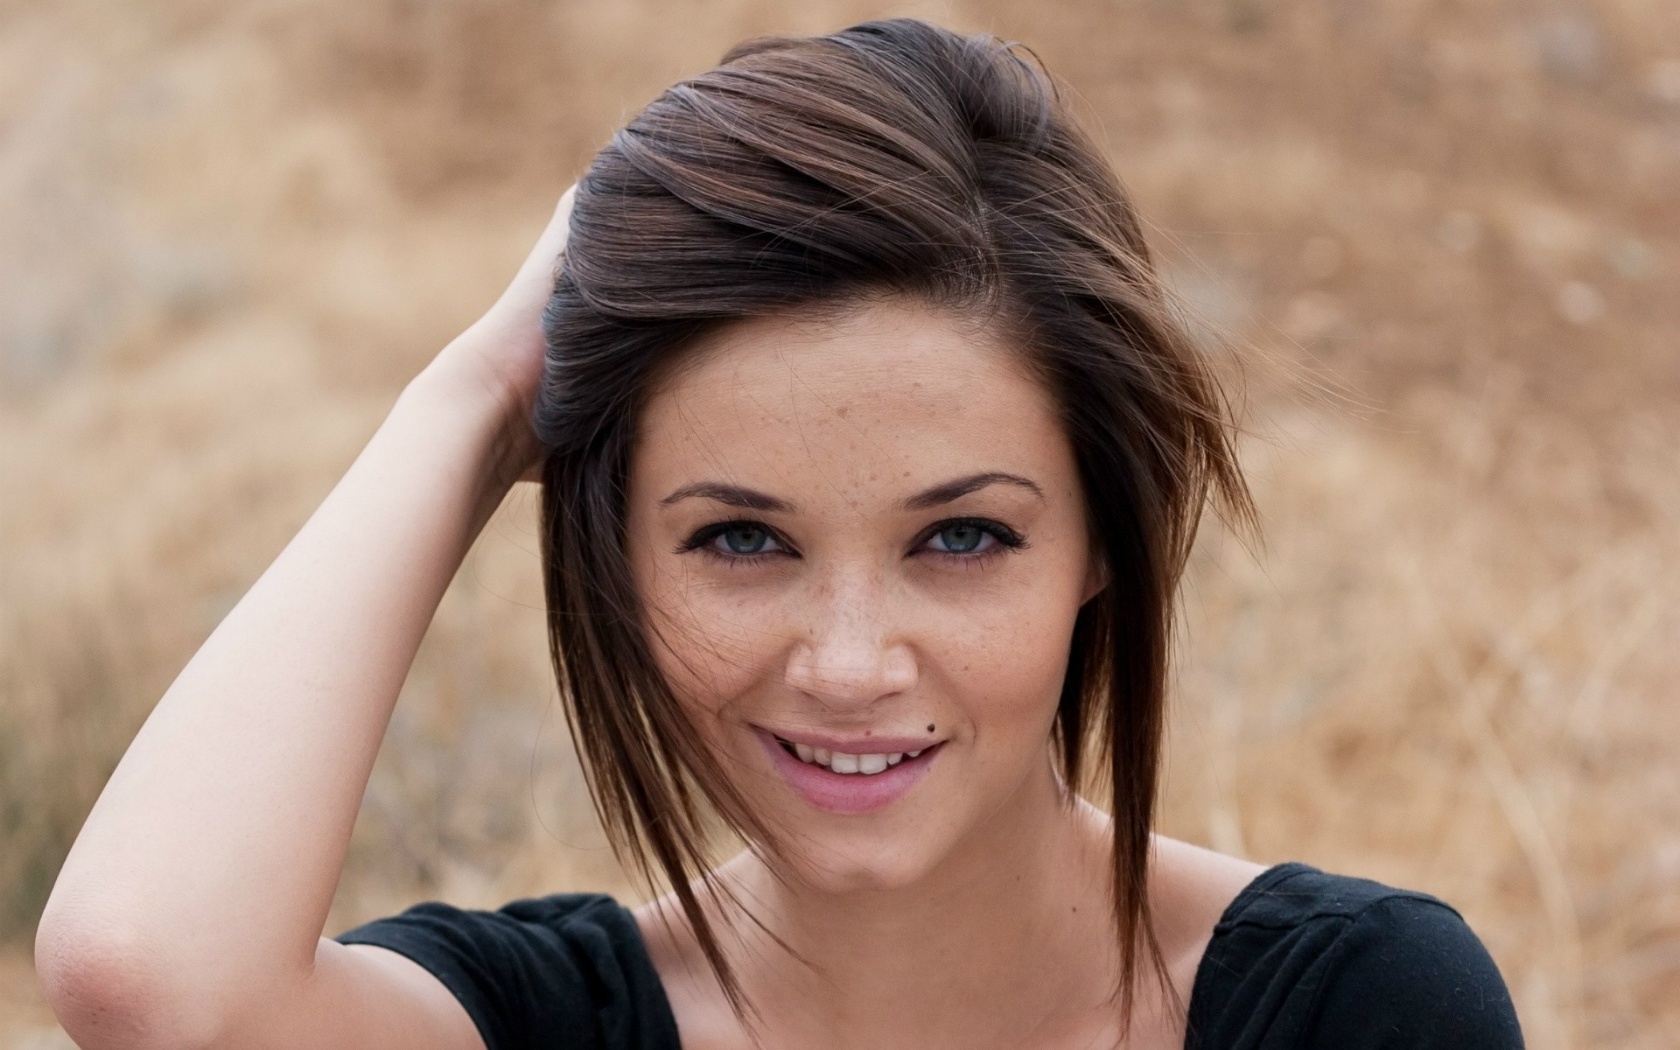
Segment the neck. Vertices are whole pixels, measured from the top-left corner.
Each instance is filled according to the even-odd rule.
[[[800,1045],[943,1046],[1025,1045],[1046,1037],[1046,1027],[1101,1007],[1118,967],[1109,901],[1107,817],[1081,799],[1066,800],[1048,763],[1000,811],[923,878],[907,886],[832,893],[775,877],[748,851],[723,868],[765,924],[814,965],[808,968],[791,959],[749,921],[737,926],[747,951],[733,952],[749,994],[788,1028],[809,1031],[812,1041]]]

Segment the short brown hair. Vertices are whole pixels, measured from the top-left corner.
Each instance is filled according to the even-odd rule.
[[[1105,779],[1112,789],[1114,915],[1122,958],[1121,1011],[1129,1015],[1140,952],[1165,977],[1148,910],[1146,873],[1157,789],[1174,594],[1209,492],[1246,520],[1252,513],[1234,455],[1229,405],[1155,273],[1136,213],[1113,170],[1068,112],[1044,68],[995,37],[961,35],[917,20],[867,22],[823,37],[756,39],[732,49],[717,68],[670,87],[613,137],[578,184],[565,256],[543,318],[548,354],[534,421],[545,448],[542,547],[552,657],[592,797],[617,854],[652,884],[655,864],[672,887],[736,1014],[746,1005],[689,882],[706,878],[708,812],[756,842],[768,836],[695,732],[656,668],[624,548],[627,471],[639,413],[654,379],[699,336],[731,320],[890,292],[985,315],[1007,326],[1027,365],[1053,395],[1078,463],[1093,542],[1109,583],[1077,613],[1054,731],[1057,766],[1072,791]]]

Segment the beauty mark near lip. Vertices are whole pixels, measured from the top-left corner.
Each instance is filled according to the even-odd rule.
[[[891,754],[926,749],[944,741],[932,733],[918,736],[894,736],[842,737],[802,731],[764,730],[760,727],[753,728],[771,733],[775,736],[792,743],[850,754]]]
[[[754,727],[754,732],[765,748],[775,769],[805,801],[816,808],[839,814],[856,815],[881,809],[905,795],[929,770],[943,748],[922,742],[923,752],[915,759],[907,758],[877,774],[848,774],[836,773],[820,765],[805,762],[786,750],[769,731]],[[873,748],[890,741],[881,741],[868,745]],[[861,753],[882,753],[873,750]]]

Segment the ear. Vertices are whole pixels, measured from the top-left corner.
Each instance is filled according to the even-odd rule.
[[[1094,552],[1090,555],[1088,562],[1088,570],[1085,583],[1080,602],[1081,608],[1103,590],[1109,584],[1109,579],[1106,562],[1098,553]]]

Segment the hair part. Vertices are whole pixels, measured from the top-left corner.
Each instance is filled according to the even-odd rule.
[[[1137,215],[1116,174],[1064,106],[1052,77],[997,37],[960,35],[913,19],[866,22],[828,36],[753,40],[733,48],[717,68],[672,86],[615,135],[578,183],[565,253],[543,319],[548,355],[533,422],[545,447],[541,535],[551,654],[589,789],[616,855],[649,884],[669,883],[736,1016],[751,1012],[694,889],[718,895],[707,847],[710,817],[773,854],[776,837],[738,792],[658,672],[625,549],[625,494],[637,423],[652,386],[706,335],[732,320],[846,303],[877,294],[907,295],[1000,323],[1058,407],[1083,484],[1088,529],[1108,582],[1077,614],[1052,736],[1057,770],[1073,794],[1107,782],[1114,833],[1112,907],[1122,965],[1117,1001],[1128,1019],[1143,965],[1173,995],[1149,915],[1147,873],[1160,767],[1175,592],[1209,496],[1240,522],[1253,523],[1253,509],[1236,462],[1230,406],[1155,272]]]

